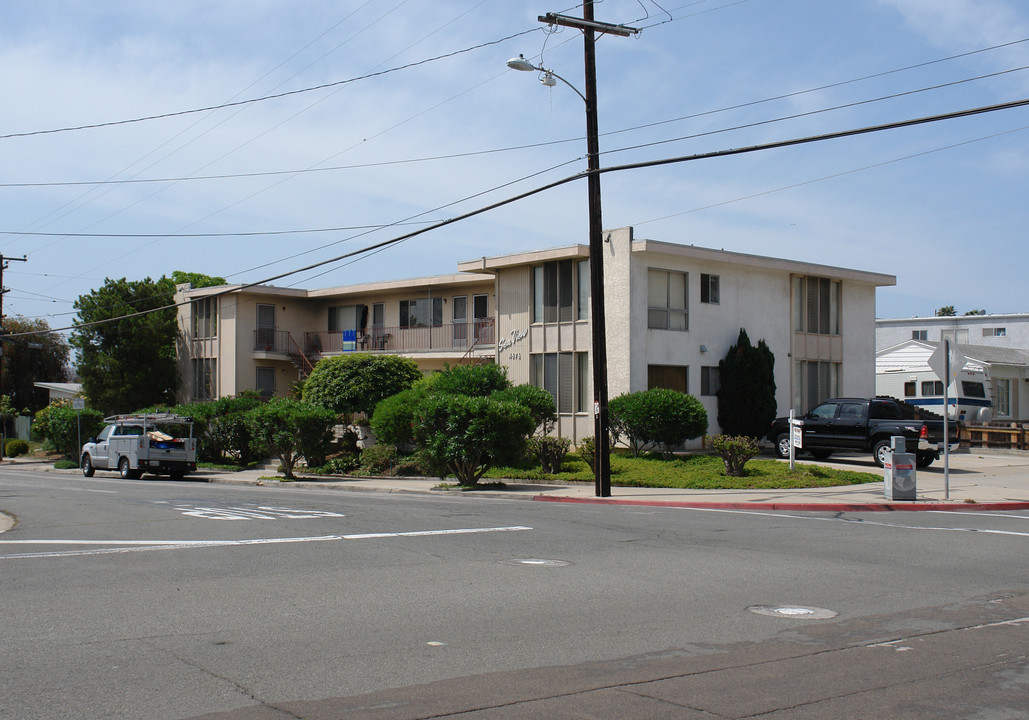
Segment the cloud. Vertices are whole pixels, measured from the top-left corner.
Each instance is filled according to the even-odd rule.
[[[1019,39],[1027,35],[1029,24],[1011,4],[997,0],[902,0],[880,0],[881,4],[896,9],[902,16],[909,27],[935,45],[946,48],[973,49]]]

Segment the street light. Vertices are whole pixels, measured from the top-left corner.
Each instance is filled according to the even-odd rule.
[[[550,13],[539,17],[540,22],[579,29],[583,32],[585,51],[585,94],[559,75],[548,69],[534,65],[521,55],[508,61],[508,67],[522,71],[536,71],[542,73],[541,83],[551,88],[556,84],[554,78],[560,80],[577,93],[585,103],[587,136],[589,244],[591,311],[592,372],[594,392],[595,446],[594,466],[595,494],[599,497],[607,497],[611,494],[606,335],[603,258],[603,235],[599,162],[599,134],[596,97],[595,32],[626,36],[639,31],[620,25],[595,22],[593,16],[593,0],[584,0],[582,19]]]

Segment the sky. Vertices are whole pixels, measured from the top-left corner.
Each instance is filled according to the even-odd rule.
[[[536,19],[547,12],[581,15],[582,7],[509,0],[178,0],[172,4],[113,0],[0,1],[0,254],[11,259],[3,275],[3,315],[45,319],[53,329],[73,325],[75,300],[111,279],[156,278],[178,270],[308,289],[453,273],[461,260],[588,242],[584,178],[367,253],[370,247],[585,171],[584,101],[565,84],[546,88],[535,73],[508,69],[505,61],[520,54],[583,90],[583,42],[579,30],[550,28]],[[595,4],[596,19],[642,29],[633,37],[602,36],[596,44],[601,167],[699,155],[1029,99],[1029,4],[1012,0],[607,0]],[[637,237],[892,274],[898,284],[877,291],[878,317],[930,316],[943,305],[992,313],[1029,312],[1026,293],[1029,157],[1029,108],[1022,107],[909,127],[750,153],[605,173],[601,178],[605,228],[633,226]]]

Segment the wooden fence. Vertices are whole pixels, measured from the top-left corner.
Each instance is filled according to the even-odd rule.
[[[1029,450],[1029,430],[1025,424],[1008,426],[961,426],[960,433],[960,440],[964,446],[1018,450]]]

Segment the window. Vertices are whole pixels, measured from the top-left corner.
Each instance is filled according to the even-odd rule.
[[[648,274],[648,329],[688,330],[688,306],[687,302],[688,278],[686,273],[649,269]]]
[[[837,407],[837,403],[824,403],[817,406],[808,413],[809,416],[814,419],[830,420],[834,418],[836,413]]]
[[[943,396],[944,392],[944,389],[942,381],[922,381],[921,386],[921,393],[922,397],[930,397]]]
[[[546,323],[571,322],[576,319],[585,319],[588,306],[588,264],[584,270],[583,262],[575,263],[571,260],[550,261],[533,268],[533,323]],[[585,277],[586,281],[585,289],[581,284]],[[577,298],[578,309],[574,307]]]
[[[400,302],[400,327],[406,328],[419,327],[437,327],[443,325],[443,298],[437,297],[435,298],[419,298]]]
[[[662,388],[669,389],[684,393],[688,393],[688,366],[648,365],[648,389]]]
[[[720,385],[719,367],[715,366],[702,366],[701,371],[701,396],[713,396],[717,395]]]
[[[795,407],[810,408],[840,394],[839,383],[839,374],[840,364],[836,363],[820,361],[797,361],[794,368]]]
[[[577,320],[586,320],[588,315],[590,291],[591,287],[590,282],[590,267],[588,259],[577,262],[577,270],[578,274],[577,281],[578,288],[577,307]]]
[[[917,385],[916,381],[908,381],[904,383],[904,397],[917,397]]]
[[[984,382],[962,381],[962,393],[965,397],[985,399],[986,395]]]
[[[1010,418],[1012,414],[1011,403],[1011,379],[995,379],[995,385],[997,394],[996,401],[996,411],[998,417],[1003,417]]]
[[[949,340],[954,343],[961,344],[968,344],[968,329],[954,329],[950,330],[941,330],[941,342],[945,340]]]
[[[263,397],[272,397],[275,393],[275,369],[271,367],[258,367],[256,374],[256,388]]]
[[[719,304],[719,275],[701,274],[701,303]]]
[[[367,306],[350,305],[345,306],[328,307],[328,319],[327,330],[331,332],[337,332],[347,330],[355,330],[362,327],[361,318],[362,310]],[[365,314],[365,321],[367,317]]]
[[[928,341],[928,330],[913,330],[911,336],[913,340]]]
[[[588,386],[588,368],[587,353],[578,353],[565,352],[534,354],[530,355],[530,375],[532,384],[545,389],[553,395],[558,414],[570,414],[574,412],[585,412],[588,406],[586,390]]]
[[[993,327],[991,328],[983,328],[982,333],[984,337],[1006,337],[1006,327]]]
[[[216,388],[216,358],[198,358],[192,360],[193,372],[193,400],[212,400],[217,397]]]
[[[192,303],[193,309],[193,338],[212,338],[217,336],[217,298],[203,298]]]
[[[818,334],[839,335],[840,328],[841,283],[827,278],[795,276],[793,280],[794,286],[794,331]]]

